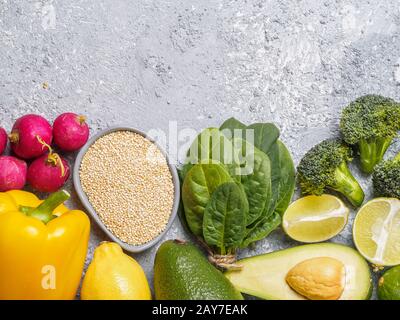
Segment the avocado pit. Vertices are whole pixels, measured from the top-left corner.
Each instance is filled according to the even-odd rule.
[[[328,257],[318,257],[316,258],[308,259],[299,263],[289,270],[286,276],[286,281],[291,288],[299,294],[311,300],[336,300],[340,298],[345,288],[345,267],[343,263],[336,259]]]

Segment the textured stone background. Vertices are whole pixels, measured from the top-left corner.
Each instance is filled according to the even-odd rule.
[[[258,121],[275,121],[282,130],[282,138],[290,148],[296,161],[313,145],[324,138],[336,135],[340,109],[357,96],[368,93],[380,93],[400,100],[400,11],[397,0],[361,1],[217,0],[154,0],[133,1],[129,0],[73,0],[67,1],[45,0],[0,0],[0,124],[9,130],[16,118],[27,113],[39,113],[52,120],[60,113],[67,111],[87,114],[92,134],[111,125],[127,124],[145,130],[157,128],[167,131],[170,119],[177,121],[179,129],[190,127],[198,130],[210,126],[217,126],[228,117],[235,116],[245,122]],[[258,245],[256,250],[241,253],[248,256],[294,245],[278,230]],[[155,248],[134,257],[143,265],[151,281]],[[87,261],[98,243],[108,239],[94,224]],[[186,238],[178,220],[165,238]],[[351,223],[334,241],[351,244]],[[360,176],[356,168],[356,173],[368,190],[369,178]],[[81,207],[74,194],[70,205]]]

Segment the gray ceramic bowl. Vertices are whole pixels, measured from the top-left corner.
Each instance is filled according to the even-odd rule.
[[[73,174],[73,180],[75,189],[83,205],[99,226],[112,240],[120,245],[124,250],[135,253],[143,251],[153,246],[161,240],[161,239],[170,228],[176,216],[178,210],[180,197],[180,186],[178,174],[175,166],[170,163],[167,154],[151,139],[142,131],[129,127],[113,127],[103,131],[92,137],[80,151],[76,159]],[[82,160],[89,147],[101,137],[115,131],[131,131],[139,134],[156,144],[166,158],[169,166],[173,181],[174,187],[174,203],[168,224],[162,233],[152,240],[142,245],[131,245],[122,241],[109,230],[104,224],[92,206],[82,188],[79,173]]]

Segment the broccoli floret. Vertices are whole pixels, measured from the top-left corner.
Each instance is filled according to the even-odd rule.
[[[400,199],[400,153],[394,159],[383,161],[377,165],[373,174],[373,184],[374,192],[376,196],[385,197],[391,197]]]
[[[324,141],[310,149],[305,155],[300,162],[297,169],[298,175],[298,181],[303,194],[308,194],[321,195],[327,189],[331,189],[343,194],[354,206],[360,206],[364,199],[364,193],[359,184],[350,171],[347,164],[352,160],[352,152],[351,148],[338,139],[330,139]]]
[[[357,99],[345,108],[342,113],[340,124],[340,130],[346,143],[357,146],[360,155],[361,169],[366,173],[372,173],[375,165],[381,161],[387,149],[400,129],[400,104],[391,99],[377,95],[367,95]]]

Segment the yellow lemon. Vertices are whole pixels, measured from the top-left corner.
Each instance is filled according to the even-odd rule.
[[[122,249],[118,244],[110,242],[103,242],[100,246],[96,248],[93,259],[89,266],[84,278],[81,291],[81,299],[86,300],[151,300],[151,293],[149,285],[144,272],[140,265],[132,258],[124,253]]]

